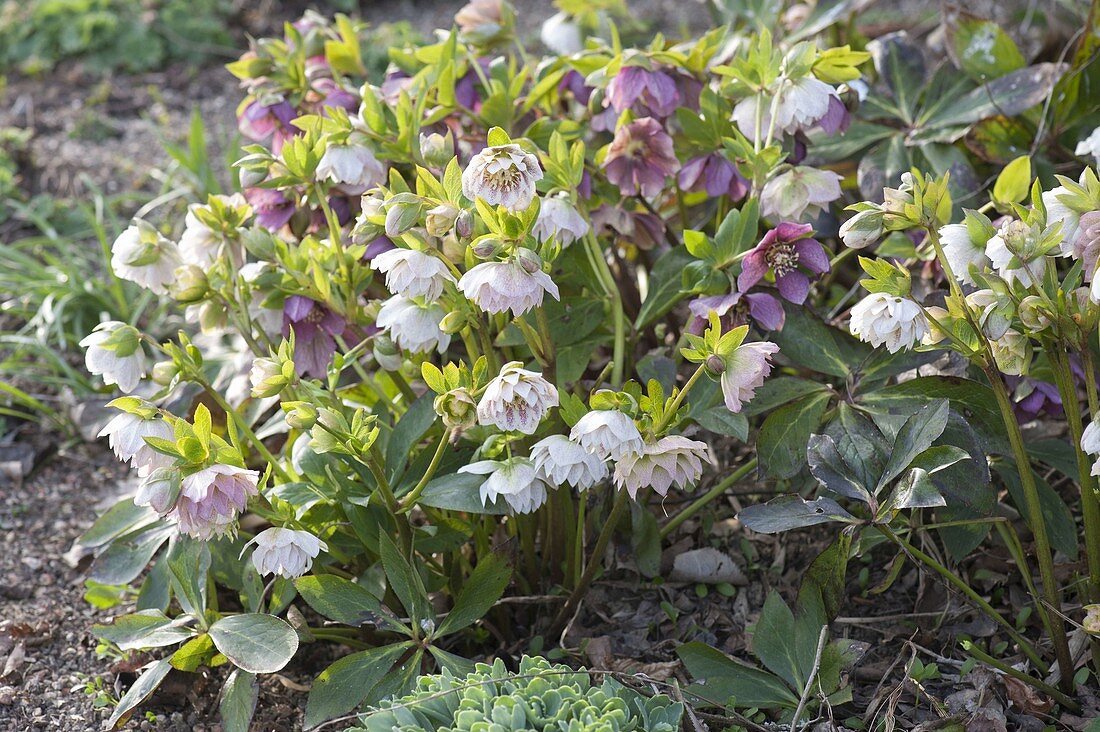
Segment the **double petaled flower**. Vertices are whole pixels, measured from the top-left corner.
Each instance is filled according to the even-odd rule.
[[[531,457],[539,477],[547,483],[553,486],[569,485],[580,490],[586,490],[606,479],[609,473],[606,462],[565,435],[552,435],[534,444],[531,449]]]
[[[617,410],[594,410],[585,414],[573,427],[570,433],[570,439],[582,446],[586,451],[595,455],[602,460],[619,460],[629,454],[638,453],[644,449],[643,439],[634,421],[626,414]]]
[[[139,220],[119,234],[112,246],[111,268],[118,277],[134,282],[156,294],[163,295],[167,294],[169,285],[174,281],[174,272],[181,263],[180,253],[176,244],[161,236],[153,226]]]
[[[292,579],[302,576],[312,567],[313,561],[321,551],[328,551],[327,544],[309,532],[277,527],[264,530],[247,543],[256,545],[252,555],[252,563],[261,575],[275,574],[287,579]]]
[[[167,517],[177,521],[181,532],[198,539],[208,540],[214,537],[232,534],[235,530],[237,516],[245,509],[249,497],[258,495],[257,485],[259,474],[255,471],[224,464],[216,464],[183,477],[178,499]]]
[[[155,450],[146,443],[145,438],[150,437],[169,439],[173,438],[173,429],[167,422],[156,415],[149,417],[129,412],[121,412],[112,418],[100,432],[99,437],[108,437],[109,445],[120,461],[128,461],[131,467],[137,470],[138,475],[144,477],[157,467],[167,467],[173,463],[173,458]]]
[[[371,268],[386,274],[386,286],[391,293],[409,298],[422,298],[429,302],[436,302],[442,294],[446,282],[457,282],[444,262],[432,255],[416,250],[400,248],[392,248],[374,256],[368,264]]]
[[[486,148],[473,157],[462,176],[462,193],[471,201],[480,198],[490,205],[501,205],[513,212],[525,210],[530,206],[535,194],[535,185],[544,175],[536,156],[523,150],[519,145],[510,143]]]
[[[681,96],[674,79],[667,73],[647,69],[641,66],[629,65],[623,66],[607,86],[607,100],[616,113],[620,114],[638,103],[645,112],[657,117],[667,117],[674,113],[680,102]]]
[[[463,275],[458,284],[460,290],[483,311],[495,314],[510,310],[516,317],[542,305],[544,294],[548,293],[556,300],[560,299],[558,287],[549,276],[539,268],[527,268],[518,258],[503,262],[484,262],[477,265]]]
[[[146,358],[141,345],[140,335],[133,327],[117,321],[110,321],[99,324],[93,332],[80,341],[79,345],[86,349],[85,364],[90,373],[102,376],[106,385],[117,384],[120,390],[126,393],[132,392],[145,374]]]
[[[557,389],[539,373],[523,369],[521,362],[509,362],[503,366],[498,376],[490,381],[478,404],[477,410],[478,422],[484,426],[495,426],[504,431],[517,431],[526,434],[533,434],[549,409],[558,406],[559,400]]]
[[[386,330],[397,345],[404,350],[416,353],[424,353],[435,350],[442,354],[450,344],[451,336],[441,330],[440,325],[447,312],[437,304],[422,304],[418,301],[399,295],[395,295],[383,303],[376,318],[377,326]]]
[[[547,494],[546,485],[539,477],[533,462],[527,458],[514,457],[503,461],[479,461],[460,468],[457,472],[489,476],[481,485],[479,491],[483,505],[493,502],[502,497],[513,511],[520,514],[533,512],[545,502]]]
[[[644,117],[622,126],[616,132],[602,166],[609,181],[618,186],[623,195],[632,196],[640,192],[642,196],[653,197],[660,193],[664,187],[666,178],[679,170],[680,164],[674,152],[672,139],[657,120],[650,117]]]
[[[851,312],[850,332],[854,335],[876,347],[884,345],[892,353],[911,348],[929,334],[929,324],[919,305],[909,299],[879,292],[870,294],[854,306]]]
[[[650,487],[661,496],[665,496],[672,486],[683,489],[697,482],[701,475],[703,460],[710,462],[705,443],[688,439],[680,435],[670,435],[653,442],[647,443],[642,451],[626,455],[616,463],[613,481],[617,489],[627,491],[631,498],[636,498],[639,489]]]

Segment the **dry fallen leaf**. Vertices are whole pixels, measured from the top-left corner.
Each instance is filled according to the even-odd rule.
[[[1054,700],[1040,693],[1030,685],[1013,677],[1005,676],[1003,680],[1010,703],[1023,713],[1031,715],[1044,715],[1053,708]]]
[[[728,583],[744,587],[748,582],[743,572],[729,555],[716,549],[708,547],[685,552],[675,557],[672,571],[669,580],[675,582],[700,582],[709,584]]]
[[[14,647],[9,654],[5,663],[3,671],[0,675],[0,678],[6,678],[13,674],[23,663],[25,659],[25,645],[23,641],[19,641]]]

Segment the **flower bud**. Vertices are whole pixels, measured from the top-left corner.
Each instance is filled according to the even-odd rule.
[[[175,505],[181,488],[181,475],[178,469],[161,467],[153,470],[141,483],[133,500],[136,505],[150,507],[159,514],[165,514]]]
[[[266,171],[259,169],[245,167],[241,167],[238,172],[238,177],[241,188],[246,189],[258,186],[266,179],[267,175]]]
[[[420,153],[425,163],[430,167],[438,169],[444,169],[455,155],[453,136],[449,130],[445,134],[433,133],[427,135],[420,133]]]
[[[490,259],[496,257],[503,248],[503,244],[500,240],[489,237],[480,238],[472,248],[474,255],[480,259]]]
[[[169,385],[178,373],[178,367],[171,361],[163,361],[154,365],[151,372],[151,377],[154,383],[163,386]]]
[[[433,236],[440,237],[444,236],[454,227],[457,218],[460,212],[457,208],[449,204],[442,204],[431,209],[427,213],[425,223],[425,227],[428,233]]]
[[[186,264],[175,269],[175,280],[170,287],[172,296],[178,301],[184,303],[193,303],[203,299],[209,291],[209,285],[206,275],[201,268],[193,264]]]
[[[466,388],[460,387],[437,396],[433,403],[435,411],[442,419],[446,427],[453,430],[463,430],[471,427],[477,422],[477,405]]]
[[[203,332],[210,332],[219,330],[225,327],[228,321],[228,316],[224,305],[214,301],[208,301],[192,307],[199,307],[198,316],[198,321]]]
[[[1000,339],[990,341],[991,349],[998,369],[1005,374],[1020,376],[1027,374],[1031,363],[1033,352],[1032,345],[1028,337],[1010,328]]]
[[[286,414],[286,423],[293,428],[303,430],[311,429],[316,422],[318,417],[318,411],[311,403],[301,401],[285,402],[282,406]]]
[[[466,249],[466,245],[460,242],[454,234],[449,234],[441,238],[441,249],[445,258],[449,261],[456,264],[460,264],[464,262]]]
[[[399,350],[391,338],[387,334],[383,333],[375,337],[373,347],[373,355],[378,364],[386,371],[399,371],[403,363],[403,359]]]
[[[1051,320],[1042,300],[1040,297],[1033,295],[1024,298],[1020,303],[1018,310],[1018,314],[1021,321],[1027,328],[1033,331],[1040,331],[1045,329],[1051,324]]]
[[[386,235],[391,238],[396,237],[415,226],[418,222],[421,208],[419,204],[399,202],[389,204],[386,212],[385,227]]]
[[[286,374],[295,374],[293,362],[288,360],[284,363],[277,359],[265,358],[256,358],[250,371],[251,395],[255,398],[264,398],[276,396],[289,384],[290,380]]]
[[[464,313],[457,311],[452,311],[445,316],[439,324],[440,330],[444,333],[453,335],[461,331],[466,325],[467,318]]]
[[[708,371],[715,375],[721,375],[726,369],[725,363],[721,357],[715,354],[711,354],[705,361],[706,367]]]
[[[542,261],[536,252],[525,248],[521,248],[516,251],[515,256],[516,260],[524,270],[530,274],[534,274],[542,269]]]
[[[845,245],[854,249],[862,249],[878,240],[883,235],[883,213],[876,209],[872,209],[859,212],[841,225],[839,233]]]
[[[472,235],[474,228],[474,222],[472,213],[467,210],[462,210],[457,217],[454,224],[455,232],[460,238],[468,238]]]

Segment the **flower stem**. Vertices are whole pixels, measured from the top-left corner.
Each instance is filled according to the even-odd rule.
[[[616,491],[612,509],[599,535],[595,546],[583,573],[563,606],[555,617],[548,631],[551,637],[561,633],[569,622],[594,578],[597,571],[602,565],[602,559],[616,527],[629,504],[628,497],[625,490]]]
[[[270,464],[273,470],[284,483],[294,482],[295,478],[288,473],[266,447],[251,428],[232,406],[228,404],[224,397],[205,381],[201,379],[200,383],[204,389],[225,413],[227,418],[233,421],[236,426],[247,438],[253,447],[266,462]]]
[[[1042,681],[1034,678],[1003,662],[994,658],[980,649],[970,641],[963,641],[963,650],[974,658],[1047,694],[1056,700],[1070,711],[1080,710],[1080,706],[1071,698],[1057,689]]]
[[[399,512],[406,513],[413,507],[423,491],[437,470],[448,443],[448,439],[450,431],[446,430],[440,440],[438,446],[427,469],[415,487],[407,494],[403,498],[400,502],[398,508]]]
[[[672,402],[664,412],[660,421],[653,429],[654,435],[659,435],[673,420],[687,395],[699,379],[703,374],[705,369],[705,364],[700,364],[696,370],[680,390],[676,394]]]
[[[614,388],[622,386],[625,363],[626,325],[621,294],[594,234],[590,232],[584,238],[585,247],[596,277],[611,302],[614,336],[611,383]]]
[[[746,475],[756,468],[758,462],[757,458],[752,458],[694,502],[674,516],[660,529],[660,537],[664,539],[683,523],[701,510],[713,500],[722,494]]]
[[[1024,655],[1039,669],[1046,669],[1046,665],[1029,641],[1006,619],[999,613],[967,583],[929,555],[921,551],[895,533],[885,524],[876,524],[876,528],[889,540],[910,557],[930,568],[969,599],[985,614],[1004,628],[1007,633],[1019,646]]]

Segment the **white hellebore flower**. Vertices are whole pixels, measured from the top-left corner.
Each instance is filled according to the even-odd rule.
[[[300,577],[310,569],[314,560],[322,550],[327,551],[328,547],[325,543],[309,532],[277,527],[273,527],[265,530],[255,536],[248,544],[256,544],[252,554],[252,563],[261,575],[276,574],[288,579]]]
[[[1075,154],[1079,156],[1093,155],[1096,166],[1100,167],[1100,127],[1096,127],[1089,136],[1079,142],[1076,147]]]
[[[210,205],[194,203],[189,206],[185,219],[185,228],[180,238],[179,247],[180,254],[184,263],[196,265],[205,271],[209,269],[221,252],[224,242],[222,237],[204,224],[198,216],[196,212],[212,210]],[[226,208],[237,209],[249,205],[241,193],[235,193],[230,196],[218,195],[214,197],[224,204]],[[238,250],[232,253],[238,266],[243,258],[242,253]]]
[[[462,176],[462,193],[471,201],[480,198],[490,205],[502,205],[511,212],[518,212],[528,208],[535,194],[535,183],[544,176],[536,156],[526,152],[516,143],[486,148],[473,157]]]
[[[641,435],[634,421],[626,414],[617,410],[593,410],[584,415],[574,426],[570,433],[570,439],[578,443],[587,451],[602,459],[620,460],[628,455],[642,452],[645,446]]]
[[[512,314],[517,317],[542,304],[545,293],[549,293],[556,301],[560,299],[558,288],[549,275],[539,269],[531,273],[516,259],[505,262],[485,262],[477,265],[463,275],[458,284],[459,289],[483,311],[495,314],[511,310]]]
[[[549,409],[560,404],[557,389],[539,373],[523,369],[521,362],[509,362],[503,366],[498,376],[491,380],[481,398],[477,408],[478,423],[484,426],[495,426],[504,431],[517,431],[527,434],[533,434]]]
[[[538,217],[530,232],[540,243],[554,237],[563,248],[567,247],[576,240],[585,236],[589,230],[589,224],[572,204],[566,195],[546,197],[542,202]]]
[[[98,436],[107,437],[111,448],[120,461],[129,462],[130,466],[137,470],[139,476],[144,477],[157,467],[166,467],[173,464],[174,458],[156,451],[145,442],[145,437],[155,437],[165,439],[172,439],[174,434],[172,427],[164,420],[157,416],[150,418],[129,412],[120,412],[107,423]]]
[[[158,295],[168,294],[168,285],[174,281],[174,272],[181,263],[179,249],[175,244],[162,236],[151,226],[141,221],[124,230],[116,239],[112,246],[111,268],[118,277],[134,282]]]
[[[248,497],[258,495],[257,485],[259,476],[258,472],[226,464],[216,464],[183,477],[178,500],[168,516],[178,522],[180,531],[194,538],[205,540],[234,533],[237,515],[246,509]]]
[[[395,295],[383,303],[376,318],[376,325],[386,330],[394,342],[402,349],[416,353],[423,353],[435,350],[442,353],[446,350],[452,337],[440,329],[440,324],[446,314],[443,308],[435,304],[425,305],[401,295]]]
[[[1024,287],[1029,287],[1042,279],[1045,265],[1044,257],[1037,257],[1028,262],[1022,262],[1022,258],[1016,256],[1008,247],[1006,240],[1006,228],[1023,222],[1009,222],[995,235],[987,243],[985,253],[1000,276],[1009,283],[1016,281],[1020,282]],[[1014,257],[1023,265],[1019,267],[1009,267]]]
[[[583,49],[583,41],[580,28],[574,19],[565,13],[559,12],[543,22],[540,33],[540,37],[544,45],[559,55],[571,55]]]
[[[799,221],[805,216],[812,217],[841,195],[840,182],[843,177],[831,171],[825,171],[806,166],[797,166],[767,181],[761,193],[761,204],[763,216],[788,221]]]
[[[93,332],[80,341],[79,345],[87,350],[85,358],[86,367],[90,373],[102,376],[106,385],[117,384],[121,391],[128,394],[135,389],[146,371],[146,359],[137,330],[130,326],[117,321],[109,321],[99,324]]]
[[[316,176],[318,180],[328,179],[341,186],[344,191],[351,195],[361,194],[371,188],[382,183],[387,179],[385,167],[367,146],[353,144],[349,145],[329,144],[316,167]]]
[[[1047,213],[1046,222],[1049,226],[1060,222],[1062,226],[1060,231],[1062,239],[1059,249],[1062,256],[1073,256],[1073,244],[1078,232],[1080,220],[1080,213],[1071,208],[1060,200],[1061,196],[1067,195],[1071,192],[1063,186],[1058,186],[1042,193],[1042,200]]]
[[[949,224],[942,227],[939,231],[939,235],[945,256],[955,276],[960,282],[972,285],[976,284],[970,273],[971,264],[980,271],[990,265],[990,260],[986,253],[987,242],[977,242],[972,239],[966,224]]]
[[[796,80],[784,80],[778,93],[774,129],[789,134],[812,127],[828,113],[832,98],[839,102],[839,96],[832,86],[808,75]],[[771,112],[773,100],[770,96],[753,95],[740,101],[734,109],[733,118],[741,132],[751,141],[755,141],[757,109],[760,104],[765,105],[761,117],[761,133],[765,134],[771,125]]]
[[[653,443],[646,444],[643,452],[626,455],[615,464],[614,483],[617,489],[626,489],[631,498],[635,498],[639,489],[651,486],[660,496],[665,496],[672,485],[682,490],[695,482],[701,477],[703,460],[710,462],[705,443],[688,439],[680,435],[669,435]]]
[[[545,502],[547,494],[546,485],[538,476],[534,464],[528,458],[512,458],[504,461],[480,461],[460,468],[457,472],[489,476],[480,486],[480,495],[483,505],[494,502],[501,496],[515,513],[529,513],[535,510]]]
[[[884,345],[892,353],[911,348],[915,344],[921,341],[929,332],[928,323],[920,307],[911,300],[879,292],[870,294],[854,306],[851,312],[850,332],[876,347]]]
[[[998,369],[1003,373],[1008,375],[1021,376],[1028,373],[1033,354],[1030,339],[1016,330],[1010,328],[1000,338],[990,341],[991,350]]]
[[[1100,457],[1100,421],[1094,419],[1086,427],[1082,435],[1080,448],[1086,453],[1095,457]]]
[[[437,302],[443,291],[445,282],[456,283],[455,279],[443,261],[436,257],[417,250],[398,248],[394,248],[375,256],[370,263],[370,267],[386,274],[386,287],[391,293],[409,298],[422,298],[429,302]]]
[[[740,412],[744,404],[752,400],[756,389],[763,385],[764,381],[771,371],[770,357],[779,351],[779,346],[769,342],[741,343],[728,357],[723,359],[724,370],[719,378],[725,404],[728,410],[734,413]]]
[[[557,486],[567,484],[579,490],[586,490],[605,480],[610,473],[605,461],[584,449],[581,445],[564,435],[552,435],[534,444],[531,449],[531,457],[539,477],[550,485]]]

